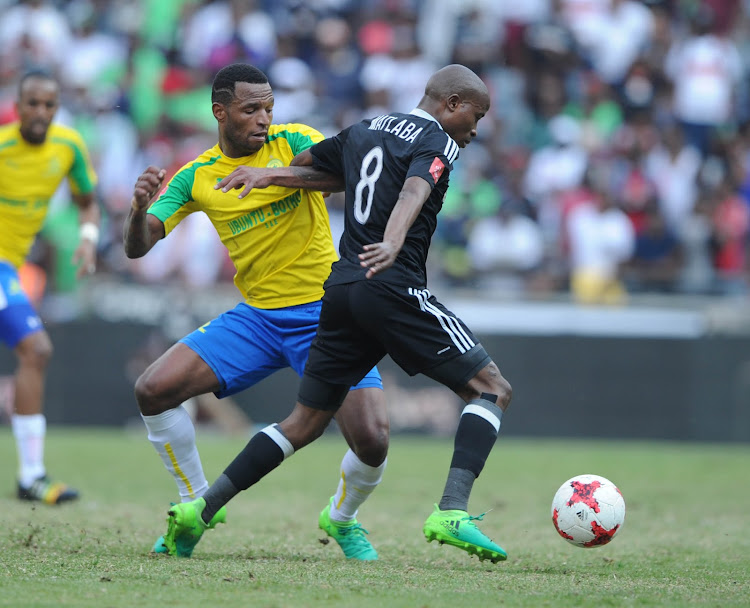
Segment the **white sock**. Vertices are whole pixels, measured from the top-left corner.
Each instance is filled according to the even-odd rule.
[[[356,516],[359,507],[369,496],[381,481],[387,463],[387,459],[377,467],[368,466],[360,460],[350,448],[345,455],[341,464],[341,477],[330,511],[330,518],[335,521],[344,522],[353,520]]]
[[[203,470],[195,439],[195,428],[189,415],[184,407],[181,405],[154,416],[142,416],[148,432],[148,438],[160,456],[167,470],[171,473],[177,484],[179,494],[182,502],[186,502],[199,497],[208,489],[208,483]]]
[[[24,415],[14,414],[11,417],[11,424],[17,447],[19,466],[18,481],[22,487],[28,488],[38,479],[46,474],[44,463],[44,441],[46,433],[46,417],[42,414]]]

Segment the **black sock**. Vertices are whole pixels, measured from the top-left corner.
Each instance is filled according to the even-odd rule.
[[[215,513],[231,499],[236,494],[247,489],[258,481],[282,463],[285,458],[293,454],[294,449],[277,425],[270,425],[254,435],[245,447],[225,470],[223,474],[207,491],[203,496],[206,500],[207,506],[202,515],[204,522],[208,523]],[[211,503],[212,514],[208,508],[209,499]]]
[[[455,436],[453,456],[442,499],[439,504],[440,510],[456,509],[466,511],[468,507],[468,502],[474,481],[478,477],[495,442],[499,430],[502,411],[494,402],[483,398],[472,400],[464,409]]]
[[[476,477],[472,472],[466,469],[456,468],[450,468],[444,491],[444,492],[439,504],[440,510],[450,510],[455,509],[465,511],[467,510],[469,497]]]
[[[208,524],[217,512],[235,496],[240,491],[225,474],[222,474],[210,487],[203,496],[206,506],[201,515],[204,523]]]

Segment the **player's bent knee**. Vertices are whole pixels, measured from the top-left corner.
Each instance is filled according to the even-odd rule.
[[[504,412],[508,407],[512,398],[512,386],[502,375],[494,362],[490,362],[473,378],[469,382],[466,388],[466,392],[462,396],[467,402],[484,394],[493,396],[493,400]]]
[[[140,375],[136,381],[134,389],[136,401],[142,414],[146,416],[151,416],[160,414],[171,408],[165,402],[162,396],[162,392],[160,383],[148,370]]]
[[[501,377],[501,386],[499,389],[498,399],[497,404],[505,411],[509,406],[512,399],[512,387],[510,384],[505,378]]]
[[[45,332],[37,332],[21,342],[16,349],[18,360],[20,364],[42,370],[48,366],[53,354],[53,347],[51,341]]]
[[[314,423],[306,424],[282,422],[279,425],[290,443],[296,451],[308,445],[317,439],[322,436],[330,421],[316,420]]]
[[[379,466],[385,459],[387,455],[389,447],[389,428],[387,424],[385,425],[378,425],[369,427],[367,433],[358,436],[352,439],[354,446],[353,450],[359,459],[365,464],[375,467]]]

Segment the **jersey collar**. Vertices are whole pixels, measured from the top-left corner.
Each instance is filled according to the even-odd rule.
[[[439,122],[430,114],[423,110],[419,108],[415,108],[409,113],[414,115],[430,120],[434,122],[443,130]]]

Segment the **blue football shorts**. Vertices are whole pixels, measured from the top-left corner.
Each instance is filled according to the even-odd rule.
[[[6,262],[0,261],[0,338],[6,345],[12,349],[26,336],[44,329],[42,322],[27,296],[21,287],[18,273],[14,266]]]
[[[310,346],[316,334],[322,302],[316,302],[278,309],[265,310],[253,307],[243,302],[179,340],[197,353],[212,368],[223,388],[214,394],[220,398],[234,394],[252,386],[280,369],[291,367],[301,378],[307,360]],[[374,366],[352,390],[364,388],[383,388],[379,370]]]

